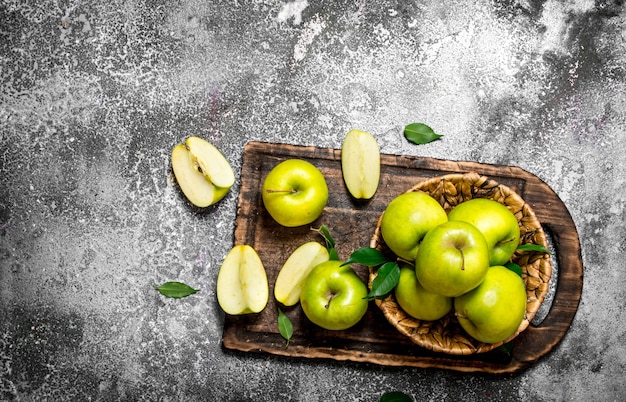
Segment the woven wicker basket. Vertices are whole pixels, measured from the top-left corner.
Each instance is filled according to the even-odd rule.
[[[544,253],[528,251],[516,251],[512,260],[522,268],[523,276],[527,291],[527,303],[525,316],[517,331],[511,337],[497,344],[488,344],[477,341],[465,333],[454,315],[454,311],[437,321],[424,321],[415,319],[404,312],[397,303],[393,292],[383,299],[377,299],[376,303],[387,319],[397,330],[411,339],[414,343],[432,351],[458,355],[466,355],[486,352],[510,341],[526,328],[535,315],[549,289],[549,282],[551,274],[550,256]],[[507,206],[517,217],[521,231],[520,244],[538,244],[548,248],[544,231],[530,206],[516,193],[508,187],[484,176],[473,173],[466,174],[453,174],[431,178],[418,184],[406,192],[422,191],[437,199],[447,212],[459,203],[474,198],[489,198]],[[380,233],[381,215],[370,243],[371,247],[377,248],[389,256],[394,255],[386,246]],[[376,270],[371,268],[369,283],[376,277]]]

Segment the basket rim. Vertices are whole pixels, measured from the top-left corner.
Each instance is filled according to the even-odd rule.
[[[387,320],[400,332],[408,337],[416,344],[432,351],[458,355],[466,355],[487,352],[513,340],[528,327],[548,293],[548,286],[552,272],[551,262],[547,254],[533,252],[516,252],[512,260],[517,263],[523,258],[533,262],[528,264],[518,264],[522,270],[522,276],[527,292],[526,312],[522,321],[515,333],[501,342],[490,344],[477,341],[463,331],[454,316],[454,309],[444,317],[436,321],[425,321],[416,319],[410,316],[401,309],[396,300],[393,291],[383,299],[376,299],[375,303],[382,311]],[[470,190],[470,198],[463,198],[461,202],[474,198],[492,198],[489,194],[497,196],[496,200],[511,210],[513,205],[517,209],[513,211],[516,216],[523,236],[520,237],[520,244],[536,243],[549,249],[544,230],[530,205],[526,203],[520,195],[511,188],[488,177],[473,172],[448,174],[432,177],[419,182],[399,195],[410,192],[421,191],[433,196],[432,191],[425,190],[432,186],[440,189],[444,195],[444,188],[451,189],[449,184],[462,187],[463,191]],[[382,250],[386,248],[381,231],[381,222],[384,214],[384,210],[378,218],[375,230],[370,240],[370,247]],[[455,200],[446,196],[436,199],[449,212]],[[376,268],[369,267],[369,287],[376,276]],[[467,197],[467,192],[460,197]],[[476,188],[479,192],[473,193]],[[393,254],[390,250],[384,250]],[[534,286],[538,283],[538,288]]]

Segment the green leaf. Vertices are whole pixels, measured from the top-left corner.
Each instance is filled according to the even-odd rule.
[[[341,265],[355,264],[359,264],[371,267],[377,266],[383,264],[388,261],[382,252],[375,248],[369,247],[364,247],[356,250],[351,254],[347,261]]]
[[[193,288],[183,283],[171,281],[172,282],[166,282],[156,288],[163,296],[171,298],[182,298],[198,292],[199,290]]]
[[[506,356],[510,357],[512,353],[513,347],[513,342],[509,342],[502,345],[497,348],[498,351],[505,354]]]
[[[312,229],[318,232],[325,240],[327,245],[327,247],[329,250],[335,247],[335,242],[333,238],[330,233],[329,229],[324,225],[323,225],[318,229]]]
[[[507,262],[509,263],[504,264],[505,267],[512,271],[516,273],[521,277],[523,273],[522,269],[519,265],[512,262]]]
[[[338,261],[339,259],[338,253],[337,252],[335,248],[330,248],[328,249],[329,255],[329,260]]]
[[[375,298],[383,297],[393,290],[398,283],[400,276],[400,270],[399,265],[395,262],[387,262],[378,269],[376,278],[372,282],[372,289],[366,297],[369,301]]]
[[[413,402],[413,399],[409,396],[408,395],[401,392],[395,391],[391,391],[393,392],[387,392],[383,394],[379,401],[382,402]]]
[[[286,346],[287,347],[291,338],[293,334],[293,327],[291,322],[287,315],[285,315],[281,309],[278,309],[278,325],[279,331],[282,337],[287,341]]]
[[[549,250],[547,250],[544,246],[536,244],[522,244],[517,247],[518,250],[525,251],[535,251],[544,253],[551,254]]]
[[[429,143],[443,137],[443,135],[437,134],[433,131],[433,129],[425,124],[421,123],[414,123],[407,125],[404,129],[404,134],[407,139],[412,142],[419,145]]]

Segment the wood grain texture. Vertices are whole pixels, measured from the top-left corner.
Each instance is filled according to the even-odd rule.
[[[270,287],[270,300],[265,310],[259,314],[224,317],[223,348],[249,352],[260,352],[293,357],[345,360],[391,366],[406,366],[444,369],[467,372],[514,373],[523,370],[549,353],[563,339],[576,313],[582,292],[583,270],[579,240],[575,225],[566,207],[553,190],[536,176],[518,167],[381,154],[381,178],[378,191],[372,199],[366,202],[354,200],[347,191],[341,173],[340,150],[269,143],[249,142],[244,152],[234,240],[235,244],[249,244],[256,249],[266,268]],[[455,356],[431,352],[414,344],[387,322],[381,311],[372,303],[363,319],[356,326],[344,331],[329,331],[321,329],[308,321],[298,305],[291,307],[280,306],[273,297],[273,286],[278,272],[287,258],[298,246],[307,241],[323,241],[320,235],[310,229],[326,224],[335,238],[340,259],[345,260],[355,248],[368,246],[379,216],[393,198],[425,179],[445,174],[475,172],[489,177],[512,188],[528,202],[552,239],[556,254],[558,279],[551,309],[541,325],[532,325],[516,338],[510,357],[498,351],[467,356]],[[317,166],[325,176],[329,189],[329,201],[321,217],[309,226],[286,228],[277,224],[264,209],[260,192],[263,178],[278,162],[290,158],[305,159]],[[287,348],[277,328],[277,308],[282,309],[294,325],[294,334]],[[355,265],[355,271],[366,281],[369,273],[366,267]]]

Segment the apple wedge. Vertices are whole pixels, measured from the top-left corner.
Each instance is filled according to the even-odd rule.
[[[306,279],[313,268],[321,263],[329,260],[329,254],[327,248],[316,242],[312,241],[303,244],[296,249],[288,258],[279,272],[275,282],[274,293],[276,300],[286,306],[293,306],[299,301],[302,288]]]
[[[256,251],[250,245],[235,245],[226,256],[220,268],[217,279],[217,287],[216,291],[219,304],[226,314],[235,315],[257,313],[263,310],[267,304],[269,296],[269,287],[266,272],[262,262]]]
[[[213,145],[204,139],[192,136],[186,139],[185,143],[176,145],[172,150],[171,161],[175,177],[182,191],[190,202],[199,207],[207,207],[221,200],[228,192],[235,180],[234,172],[230,164],[219,150]]]
[[[350,130],[346,135],[342,144],[341,157],[343,178],[348,190],[352,196],[358,199],[369,199],[373,197],[377,190],[380,178],[380,151],[376,140],[370,133],[359,130]]]

